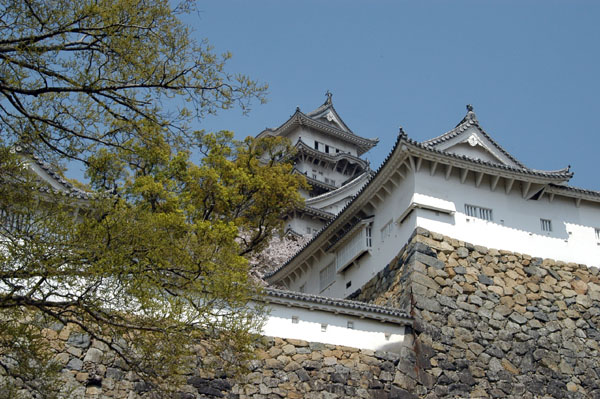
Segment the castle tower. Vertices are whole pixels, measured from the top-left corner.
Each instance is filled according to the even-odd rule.
[[[297,150],[294,172],[304,174],[311,188],[300,193],[306,198],[306,206],[290,215],[285,229],[293,234],[304,235],[316,233],[345,206],[367,181],[372,174],[368,161],[360,157],[377,144],[378,139],[369,139],[357,135],[346,125],[333,106],[331,93],[327,92],[325,102],[318,108],[308,113],[302,113],[298,107],[295,112],[287,121],[277,128],[264,130],[257,137],[272,136],[286,136]]]

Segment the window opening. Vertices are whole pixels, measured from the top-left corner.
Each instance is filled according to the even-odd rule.
[[[595,228],[595,236],[597,240],[600,240],[600,228]]]
[[[489,221],[493,221],[492,213],[492,209],[473,205],[465,204],[465,215]]]
[[[335,276],[335,262],[332,262],[320,271],[320,289],[321,291],[328,287],[334,280]]]
[[[541,227],[542,231],[549,232],[553,231],[552,230],[551,220],[547,219],[540,219]]]

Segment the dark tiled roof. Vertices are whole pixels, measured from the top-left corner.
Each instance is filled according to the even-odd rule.
[[[60,194],[74,198],[83,199],[92,199],[97,194],[90,192],[88,192],[76,187],[71,183],[62,177],[52,166],[45,162],[36,155],[29,152],[17,145],[15,148],[16,152],[23,155],[29,159],[32,160],[58,184],[62,187],[61,191],[56,190],[49,187],[44,187],[40,188],[40,191],[49,193]]]
[[[336,163],[343,159],[347,160],[351,162],[359,164],[363,169],[367,168],[368,163],[364,160],[351,154],[341,152],[336,154],[330,154],[322,152],[311,147],[305,143],[300,139],[295,146],[299,152],[304,152],[313,156],[323,159]]]
[[[295,113],[285,122],[276,129],[268,128],[261,132],[258,136],[268,133],[272,134],[286,129],[295,124],[308,126],[321,131],[326,132],[343,140],[352,143],[360,148],[359,154],[366,152],[377,144],[379,140],[377,139],[369,139],[356,135],[349,131],[345,131],[332,125],[319,121],[308,116],[297,109]]]
[[[472,126],[476,127],[498,150],[516,164],[522,168],[527,169],[522,163],[515,158],[487,134],[479,124],[475,114],[470,106],[467,106],[468,111],[466,115],[455,128],[439,136],[422,142],[422,144],[428,147],[431,147],[449,140],[457,136]]]
[[[572,186],[566,185],[552,184],[551,182],[550,186],[554,189],[561,191],[565,191],[573,194],[577,194],[600,198],[600,191],[599,191],[584,189]]]
[[[313,178],[305,174],[304,174],[307,181],[311,186],[317,186],[325,189],[331,191],[333,191],[337,189],[337,187],[328,183],[323,182]],[[298,171],[298,173],[302,173],[300,172]]]
[[[328,110],[332,112],[338,120],[344,129],[353,134],[352,130],[348,127],[342,119],[333,106],[331,98],[332,97],[330,93],[328,93],[326,101],[322,105],[316,109],[306,114],[307,116],[312,117],[319,115]]]
[[[407,138],[406,142],[425,150],[441,155],[457,159],[466,161],[480,165],[497,169],[528,175],[549,178],[555,178],[561,180],[569,180],[574,175],[570,170],[570,166],[562,169],[550,171],[539,170],[526,168],[517,168],[506,165],[476,159],[463,155],[448,152],[436,149],[425,144]]]
[[[267,302],[269,298],[279,298],[300,301],[305,303],[307,308],[311,308],[317,305],[331,306],[339,308],[342,313],[344,308],[348,310],[347,314],[352,314],[357,311],[371,313],[384,316],[403,318],[408,322],[411,318],[405,311],[395,308],[369,304],[357,301],[333,298],[310,294],[270,288],[265,288],[264,292]]]
[[[334,218],[335,216],[334,214],[320,209],[305,205],[305,206],[298,211],[303,212],[314,215],[326,220],[330,220]]]

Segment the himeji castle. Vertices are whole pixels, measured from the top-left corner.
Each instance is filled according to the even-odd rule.
[[[388,264],[418,227],[473,244],[547,258],[595,266],[600,265],[600,192],[569,186],[568,182],[573,175],[568,167],[556,170],[537,170],[526,166],[503,148],[480,124],[472,106],[468,105],[466,114],[455,128],[437,137],[421,142],[414,141],[402,129],[393,148],[377,172],[371,172],[357,156],[377,142],[352,136],[333,109],[330,96],[326,103],[308,116],[298,112],[276,132],[295,132],[289,136],[307,150],[300,151],[298,168],[309,177],[309,183],[316,187],[327,175],[330,182],[332,175],[324,172],[333,165],[350,172],[346,185],[326,192],[321,188],[312,188],[316,196],[307,198],[307,207],[319,208],[336,215],[303,249],[267,277],[268,281],[292,290],[342,298],[348,297]],[[335,134],[327,134],[322,125],[336,125],[330,130],[354,139],[354,147],[342,147]],[[354,181],[361,182],[325,206],[325,198],[351,185]],[[321,161],[329,157],[339,159],[338,149],[352,152],[337,164]],[[299,226],[301,221],[292,219],[292,226]]]

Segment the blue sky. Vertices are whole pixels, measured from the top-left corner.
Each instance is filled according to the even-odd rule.
[[[230,110],[199,122],[197,127],[209,130],[232,129],[241,138],[281,124],[299,107],[306,113],[323,103],[327,89],[332,92],[335,107],[347,124],[359,135],[380,138],[380,144],[366,155],[374,168],[380,165],[396,139],[399,125],[414,139],[423,140],[439,135],[455,126],[464,117],[466,104],[473,104],[481,126],[505,148],[529,167],[539,169],[559,169],[570,164],[575,175],[570,184],[600,191],[598,152],[600,148],[600,44],[600,2],[584,1],[370,1],[200,0],[197,12],[185,18],[193,26],[197,39],[207,38],[218,52],[230,51],[234,54],[228,70],[248,74],[255,79],[269,84],[268,104],[256,104],[247,117],[238,110]]]

